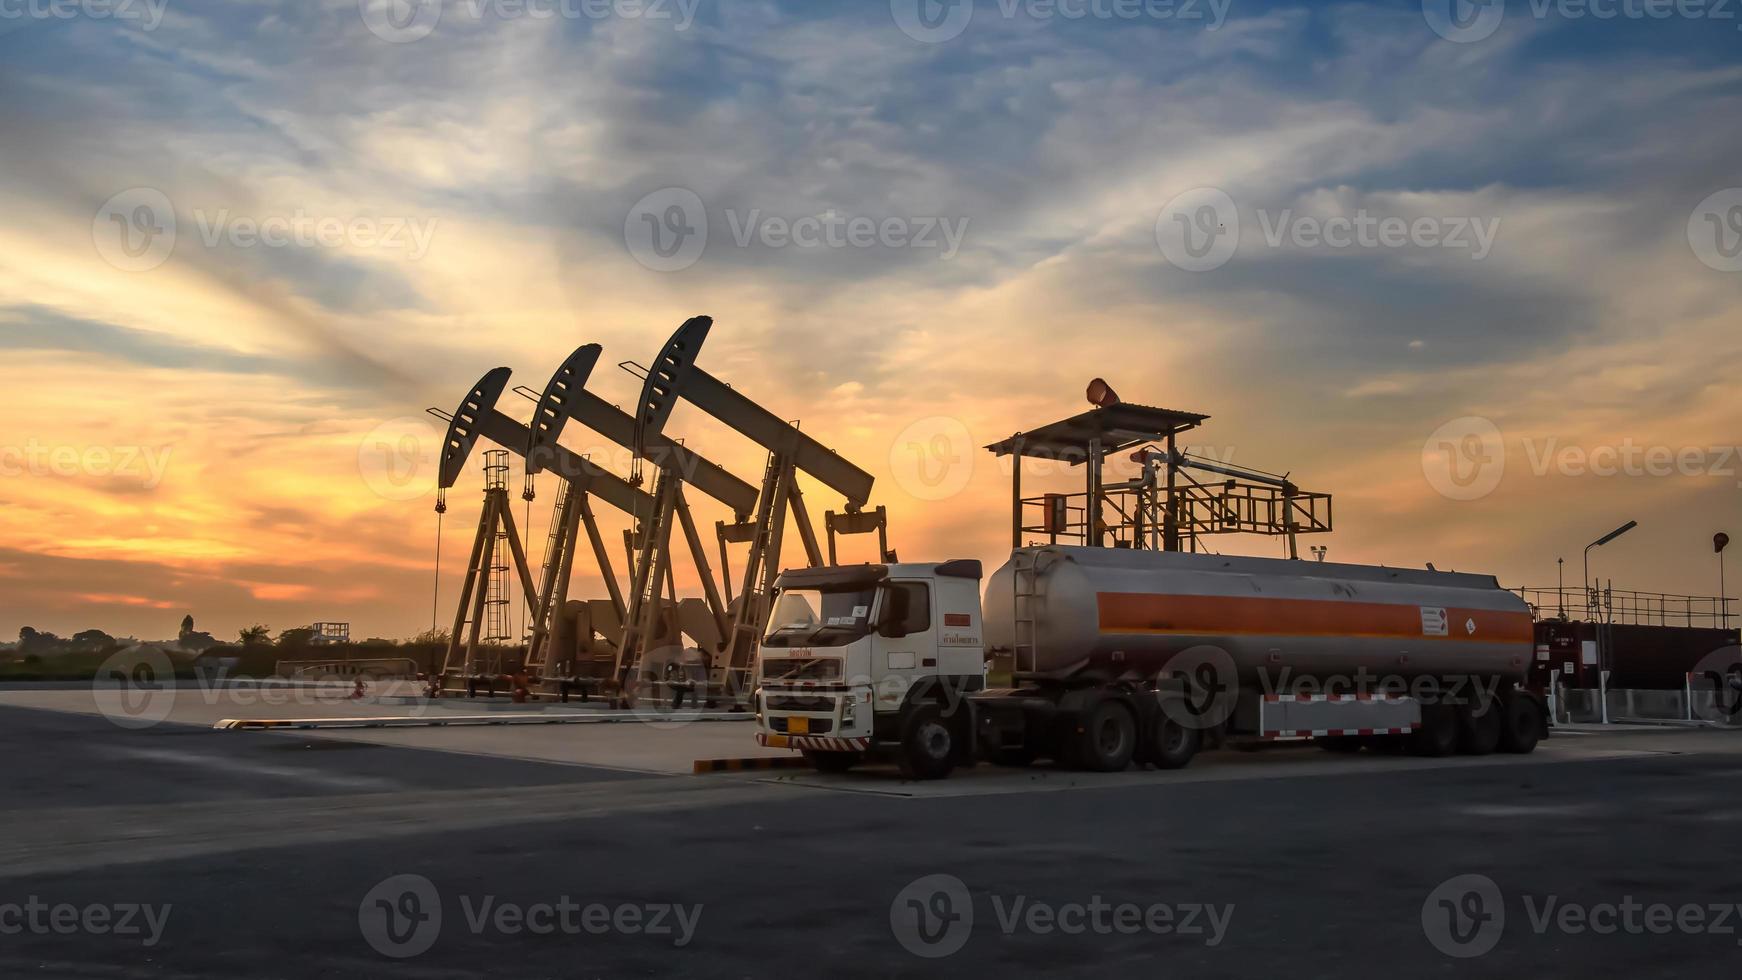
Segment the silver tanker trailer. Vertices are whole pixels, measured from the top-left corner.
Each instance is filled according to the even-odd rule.
[[[1547,730],[1542,705],[1523,685],[1533,649],[1531,616],[1524,602],[1489,576],[1356,565],[1101,547],[1019,547],[986,584],[984,610],[978,561],[809,568],[783,573],[759,656],[756,700],[759,743],[800,749],[821,770],[843,770],[868,757],[892,757],[914,778],[938,778],[979,758],[1019,766],[1044,757],[1073,768],[1116,772],[1135,762],[1165,769],[1185,766],[1200,748],[1237,740],[1313,738],[1331,750],[1408,750],[1424,755],[1531,751]],[[989,690],[987,663],[1009,665],[1010,686]]]

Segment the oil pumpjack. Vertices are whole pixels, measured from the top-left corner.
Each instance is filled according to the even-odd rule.
[[[525,684],[528,693],[609,693],[617,705],[633,705],[639,697],[696,694],[700,700],[743,706],[788,522],[796,525],[809,566],[836,562],[836,535],[876,533],[879,560],[890,560],[885,508],[864,509],[874,481],[869,474],[693,363],[713,320],[698,316],[686,322],[666,344],[652,370],[642,369],[643,389],[635,414],[626,413],[585,388],[601,354],[599,344],[582,345],[561,364],[542,392],[513,389],[536,403],[532,424],[521,424],[496,408],[511,376],[507,368],[495,368],[475,385],[452,415],[430,410],[449,423],[441,454],[438,512],[481,437],[503,448],[488,453],[484,502],[444,664],[431,681],[431,693],[494,694],[496,687]],[[753,441],[768,453],[761,488],[751,485],[662,432],[678,400],[685,400]],[[550,470],[561,480],[542,571],[536,582],[508,502],[505,456],[508,451],[524,458],[528,502],[536,474]],[[492,605],[506,602],[506,571],[512,566],[531,614],[524,661],[503,665],[500,654],[503,630],[486,625]],[[570,420],[631,451],[637,463],[626,481],[558,443]],[[594,498],[631,517],[626,598],[593,511]],[[728,508],[733,518],[714,525],[722,566],[718,586],[684,484]],[[797,482],[801,471],[845,497],[845,513],[826,513],[826,557]],[[610,597],[580,601],[567,598],[584,537]],[[703,594],[700,599],[678,599],[675,588],[673,530],[680,530]],[[748,545],[736,597],[727,581],[730,544]],[[652,494],[640,489],[640,465],[646,461],[656,470]]]

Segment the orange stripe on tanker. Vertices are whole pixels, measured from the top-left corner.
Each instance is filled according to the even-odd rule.
[[[1533,624],[1528,613],[1448,607],[1443,611],[1452,628],[1436,633],[1424,628],[1424,608],[1416,605],[1284,598],[1097,592],[1099,627],[1102,632],[1128,634],[1326,636],[1401,638],[1431,640],[1533,641]]]

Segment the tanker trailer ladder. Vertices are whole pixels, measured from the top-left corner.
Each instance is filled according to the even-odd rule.
[[[1038,591],[1038,552],[1030,549],[1022,549],[1012,553],[1013,617],[1012,676],[1038,670],[1033,603]],[[1027,655],[1027,671],[1023,669],[1025,650]]]

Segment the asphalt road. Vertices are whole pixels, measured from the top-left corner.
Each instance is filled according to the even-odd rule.
[[[753,776],[660,777],[279,734],[217,733],[168,725],[134,733],[92,717],[0,708],[0,975],[43,977],[551,977],[1228,976],[1718,976],[1742,966],[1742,870],[1733,856],[1742,826],[1742,735],[1696,733],[1584,736],[1642,751],[1628,758],[1408,770],[1288,774],[1288,766],[1254,767],[1242,779],[1129,781],[1065,791],[913,798],[767,782]]]

